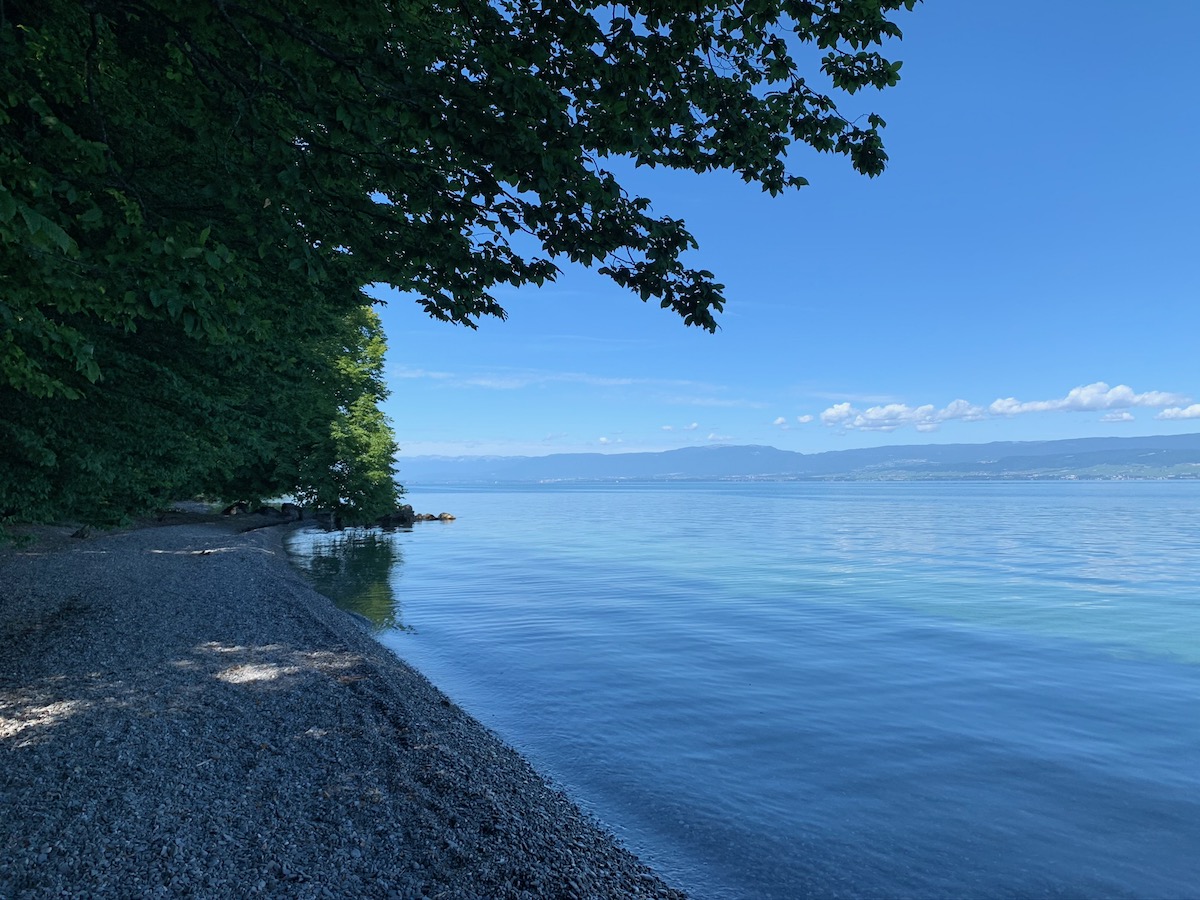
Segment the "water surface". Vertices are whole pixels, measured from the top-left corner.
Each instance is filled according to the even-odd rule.
[[[669,879],[699,898],[830,896],[1196,896],[1200,878],[1200,483],[736,484],[466,489],[413,495],[419,510],[455,512],[457,522],[419,524],[410,532],[298,533],[290,548],[325,591],[378,624],[382,641],[525,754]]]

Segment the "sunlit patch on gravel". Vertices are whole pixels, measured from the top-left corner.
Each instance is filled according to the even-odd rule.
[[[41,705],[30,705],[22,707],[6,704],[0,706],[0,740],[11,739],[27,729],[54,725],[78,712],[86,704],[75,700],[64,700]]]
[[[226,654],[233,653],[266,652],[280,651],[286,648],[280,644],[270,644],[252,647],[244,645],[228,645],[213,641],[209,641],[198,645],[197,649],[203,651]]]
[[[297,667],[271,664],[243,664],[224,669],[216,674],[217,679],[233,684],[242,684],[256,682],[276,680],[281,677],[298,674],[301,670]]]

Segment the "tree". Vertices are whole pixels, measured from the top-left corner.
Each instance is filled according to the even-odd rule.
[[[398,450],[387,421],[379,406],[388,393],[382,374],[386,346],[379,319],[373,310],[361,306],[346,317],[344,328],[325,349],[331,369],[338,377],[329,394],[335,403],[332,412],[320,417],[325,429],[304,454],[292,492],[303,503],[333,510],[339,519],[348,523],[365,521],[397,507],[401,494],[394,477],[394,460]]]
[[[792,143],[846,155],[857,170],[873,177],[885,168],[878,116],[849,122],[810,81],[820,71],[839,92],[894,85],[900,68],[875,49],[901,32],[888,16],[917,0],[649,0],[616,7],[583,0],[366,0],[352,4],[219,0],[0,0],[0,435],[7,482],[0,486],[0,512],[26,517],[78,512],[96,501],[127,510],[196,485],[293,486],[320,441],[349,453],[368,452],[360,436],[382,427],[366,407],[332,402],[339,374],[322,341],[340,329],[361,327],[366,285],[385,283],[411,294],[433,317],[471,326],[482,316],[505,316],[492,289],[552,280],[562,258],[596,266],[613,281],[711,331],[724,304],[721,284],[682,260],[696,242],[678,219],[651,216],[649,200],[627,194],[604,163],[611,156],[699,172],[728,168],[773,194],[805,183],[784,164]],[[816,57],[808,73],[797,60],[802,51]]]

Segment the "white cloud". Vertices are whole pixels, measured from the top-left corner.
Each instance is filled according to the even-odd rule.
[[[1189,398],[1175,393],[1153,391],[1137,394],[1129,386],[1121,384],[1111,388],[1106,382],[1097,382],[1074,388],[1064,397],[1059,399],[1022,402],[1013,397],[996,399],[988,408],[993,415],[1009,416],[1033,412],[1117,410],[1137,407],[1162,407],[1185,404]]]
[[[673,405],[739,409],[763,409],[770,405],[765,402],[734,398],[691,394],[687,395],[671,394],[658,397],[661,402]]]
[[[890,403],[861,410],[854,407],[848,402],[836,404],[820,414],[820,420],[827,426],[854,430],[890,432],[904,426],[911,426],[922,432],[933,432],[944,422],[952,420],[976,421],[986,417],[985,410],[964,400],[955,400],[939,411],[931,404],[914,407],[901,403]]]
[[[713,432],[708,434],[706,440],[715,442],[718,441],[726,441],[731,439],[731,436],[727,435],[723,435]]]
[[[611,444],[611,442],[609,438],[605,436],[600,436],[597,442],[603,445]]]
[[[842,424],[846,421],[853,418],[856,412],[849,402],[843,402],[830,407],[820,414],[820,418],[823,424],[830,426]]]
[[[509,392],[549,387],[559,387],[602,390],[617,394],[627,394],[634,390],[644,397],[648,394],[659,402],[676,406],[742,409],[764,409],[769,405],[765,402],[732,396],[725,385],[682,379],[598,375],[584,372],[531,369],[516,367],[499,367],[456,372],[432,370],[414,366],[399,365],[389,368],[388,375],[394,379],[424,380],[443,388]]]
[[[455,379],[456,386],[465,387],[476,387],[494,390],[514,390],[557,383],[578,384],[594,387],[624,387],[636,384],[653,383],[648,380],[639,380],[630,378],[594,376],[580,373],[560,372],[518,372],[462,376]]]
[[[401,365],[391,367],[388,371],[389,376],[400,379],[426,379],[445,383],[450,386],[460,388],[468,387],[495,390],[515,390],[553,384],[576,384],[600,388],[645,387],[677,390],[681,388],[700,393],[719,391],[721,387],[688,380],[602,376],[578,372],[525,369],[503,367],[494,370],[463,373],[439,371]]]
[[[673,425],[661,425],[661,430],[665,431],[670,432],[675,430]]]
[[[773,425],[778,426],[783,426],[787,424],[787,419],[782,416],[778,416],[772,423]]]
[[[892,395],[878,394],[859,394],[839,392],[827,392],[815,391],[808,394],[822,400],[880,405],[896,401],[896,397]]]
[[[393,377],[407,379],[420,379],[443,380],[452,379],[456,377],[453,373],[433,371],[419,368],[415,368],[400,366],[396,366],[388,369],[388,374]]]
[[[806,424],[810,423],[814,420],[814,416],[810,414],[808,414],[797,417],[797,422],[801,424]]]
[[[1179,420],[1200,418],[1200,402],[1186,407],[1177,406],[1164,409],[1154,417],[1159,420]]]
[[[1166,420],[1200,418],[1200,404],[1183,407],[1191,399],[1182,394],[1160,391],[1136,392],[1127,385],[1110,386],[1103,381],[1073,388],[1063,398],[1024,402],[1012,397],[997,399],[985,408],[958,398],[939,410],[932,403],[914,407],[899,401],[861,409],[846,401],[834,404],[819,414],[820,421],[827,426],[848,430],[888,432],[907,426],[921,432],[931,432],[947,421],[978,421],[995,417],[1009,417],[1026,413],[1068,411],[1104,411],[1103,423],[1134,421],[1130,408],[1165,407],[1155,418]]]
[[[697,422],[692,422],[682,430],[689,431],[693,431],[698,430],[699,426]]]
[[[492,390],[517,390],[531,386],[535,382],[526,377],[515,375],[513,376],[474,376],[461,379],[457,382],[458,386],[477,387]]]
[[[979,421],[986,418],[986,413],[982,408],[971,404],[967,401],[960,399],[956,399],[946,406],[939,414],[941,422],[953,419],[968,421]]]

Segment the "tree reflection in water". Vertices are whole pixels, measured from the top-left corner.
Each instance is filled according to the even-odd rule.
[[[412,630],[402,622],[400,604],[390,582],[393,571],[403,562],[402,552],[391,536],[372,529],[349,529],[336,532],[298,532],[287,547],[294,563],[307,577],[317,590],[334,600],[339,607],[365,617],[376,630],[392,629]]]

